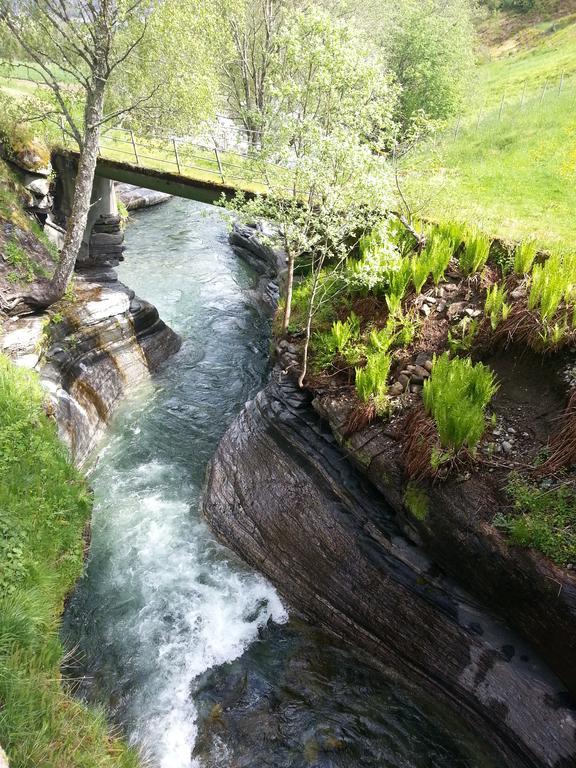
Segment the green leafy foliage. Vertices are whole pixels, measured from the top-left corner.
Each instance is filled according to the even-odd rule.
[[[490,251],[491,241],[489,237],[478,230],[470,230],[467,237],[464,247],[460,250],[459,261],[460,268],[464,275],[471,275],[483,269],[488,259]]]
[[[516,246],[514,254],[514,272],[518,275],[524,275],[530,273],[534,263],[535,258],[537,254],[537,243],[533,240],[525,240]]]
[[[465,354],[470,353],[478,327],[478,321],[469,317],[465,317],[455,326],[448,331],[448,347],[450,352],[455,355]]]
[[[542,264],[534,265],[531,277],[531,285],[528,300],[528,306],[530,310],[538,309],[543,320],[550,320],[555,314],[563,301],[567,304],[574,303],[576,284],[576,253],[564,254],[554,253]]]
[[[485,409],[497,389],[492,371],[481,363],[474,365],[469,358],[451,358],[447,352],[439,357],[435,357],[431,377],[424,382],[423,399],[426,410],[433,418],[436,424],[442,445],[446,448],[456,451],[465,446],[473,450],[480,440],[485,430]]]
[[[504,284],[494,284],[488,289],[485,304],[485,314],[489,317],[492,329],[495,330],[501,321],[506,320],[510,311],[510,307],[506,302],[506,289]]]
[[[493,523],[507,532],[511,540],[519,546],[535,548],[561,566],[576,562],[576,491],[574,486],[564,485],[551,489],[540,488],[517,475],[513,475],[507,489],[513,505],[513,511],[498,516]]]
[[[363,402],[367,402],[372,399],[377,402],[382,401],[386,396],[388,385],[388,378],[391,366],[391,358],[389,354],[385,352],[375,352],[367,356],[367,361],[364,368],[356,368],[356,376],[355,380],[356,390],[359,397]]]
[[[426,247],[431,273],[434,282],[436,286],[444,277],[445,272],[455,251],[455,247],[454,240],[437,231],[432,234],[427,243]]]
[[[82,571],[83,553],[83,531],[90,514],[91,500],[85,482],[69,462],[65,449],[58,440],[55,424],[43,414],[41,392],[34,374],[14,367],[4,356],[0,356],[0,703],[0,741],[15,768],[75,768],[86,765],[96,768],[136,768],[138,761],[134,753],[110,737],[103,715],[90,712],[81,703],[70,698],[60,686],[61,646],[58,635],[59,622],[64,600]]]

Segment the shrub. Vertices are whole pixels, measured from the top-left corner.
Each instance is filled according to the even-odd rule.
[[[518,244],[515,249],[514,256],[514,272],[519,275],[523,275],[527,274],[531,271],[537,252],[537,247],[536,242],[532,240],[528,240]]]
[[[480,231],[474,231],[469,233],[465,246],[461,249],[459,259],[459,266],[464,275],[471,275],[481,270],[485,265],[489,257],[491,242],[489,237]]]
[[[425,408],[435,421],[442,445],[446,448],[457,451],[464,446],[474,449],[483,435],[485,428],[485,408],[497,390],[493,374],[489,368],[480,363],[473,365],[470,358],[451,358],[447,352],[435,359],[431,376],[424,384],[423,396]]]
[[[402,258],[390,231],[390,222],[386,220],[382,224],[360,240],[360,258],[348,260],[346,279],[351,291],[363,294],[371,292],[382,292],[389,286],[390,276],[396,272],[402,263]]]
[[[506,290],[504,284],[500,285],[494,284],[488,289],[485,304],[485,312],[490,319],[492,329],[495,330],[499,323],[507,318],[510,311],[510,307],[506,302]]]
[[[391,356],[385,352],[377,352],[368,355],[365,368],[356,368],[356,375],[355,380],[356,390],[359,397],[363,402],[367,402],[371,400],[380,401],[386,396],[388,386],[387,382],[391,365]]]

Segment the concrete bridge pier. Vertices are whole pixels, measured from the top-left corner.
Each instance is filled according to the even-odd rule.
[[[113,180],[96,175],[94,179],[90,208],[87,224],[77,262],[77,268],[87,267],[102,262],[102,256],[105,252],[112,266],[121,261],[124,248],[116,197]],[[76,158],[68,154],[53,153],[52,164],[56,174],[56,184],[54,202],[54,215],[57,224],[64,226],[71,212],[76,172]]]

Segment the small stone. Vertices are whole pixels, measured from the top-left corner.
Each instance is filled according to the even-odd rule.
[[[437,308],[437,312],[439,313],[443,313],[446,307],[446,301],[444,300],[442,300],[438,303]]]
[[[401,376],[406,376],[409,380],[411,373],[412,372],[406,369],[403,369],[401,372]]]
[[[436,289],[435,293],[437,298],[444,299],[445,297],[445,292],[444,287],[440,286]]]
[[[504,453],[508,454],[512,452],[513,448],[512,444],[508,441],[504,441],[502,444],[502,448],[504,452]]]
[[[518,300],[526,296],[526,292],[525,288],[521,287],[519,287],[512,291],[510,295],[512,299]]]
[[[458,285],[453,283],[448,283],[443,286],[445,292],[452,293],[457,291],[458,289]]]
[[[423,363],[423,367],[429,372],[431,372],[433,368],[433,363],[431,360],[427,360]]]
[[[414,373],[419,377],[423,379],[427,378],[430,376],[430,372],[425,368],[419,365],[417,365],[416,364]]]
[[[423,383],[423,377],[420,376],[415,373],[411,373],[411,383],[417,385],[422,385]]]
[[[464,311],[469,317],[474,318],[478,317],[482,314],[482,310],[478,309],[466,308]]]
[[[406,373],[401,373],[398,377],[398,382],[402,387],[404,391],[408,385],[409,385],[410,381],[409,375],[404,374]]]
[[[523,438],[528,438],[530,437],[529,433],[525,432],[523,432],[522,435]]]
[[[424,299],[425,302],[432,305],[436,305],[437,301],[433,296],[425,296]]]
[[[414,373],[416,369],[416,366],[412,364],[410,364],[406,366],[406,371],[410,374]]]
[[[289,343],[287,340],[283,339],[279,342],[278,347],[281,349],[287,349],[289,345]]]
[[[448,317],[452,319],[463,313],[466,308],[466,302],[455,302],[448,307]]]
[[[391,385],[389,389],[389,394],[392,396],[398,396],[402,394],[405,390],[405,387],[398,381]]]
[[[497,428],[493,430],[492,433],[495,437],[497,437],[501,436],[502,432],[499,428]]]
[[[414,394],[420,394],[422,391],[422,386],[417,384],[413,383],[410,388],[411,392]]]
[[[298,348],[296,345],[292,344],[288,344],[287,349],[288,353],[292,355],[294,355],[298,354]]]
[[[429,306],[427,306],[429,305],[425,303],[421,305],[420,311],[427,317],[429,316],[431,311]]]
[[[511,427],[507,429],[508,434],[514,435],[516,434],[516,430],[512,427]]]

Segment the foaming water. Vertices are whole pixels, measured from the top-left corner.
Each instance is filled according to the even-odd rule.
[[[128,253],[119,277],[140,295],[156,305],[162,317],[184,338],[182,350],[122,406],[95,458],[90,477],[95,496],[90,553],[86,573],[68,606],[65,625],[66,644],[76,649],[71,671],[77,677],[79,696],[105,705],[133,745],[137,745],[155,768],[294,768],[298,767],[475,768],[496,765],[469,735],[417,704],[410,695],[360,662],[349,649],[336,645],[303,623],[291,621],[274,588],[215,541],[200,513],[200,498],[206,465],[226,427],[266,379],[270,325],[253,304],[252,275],[230,250],[223,214],[212,207],[174,199],[167,204],[136,215],[127,232]]]
[[[287,615],[274,589],[260,576],[246,569],[215,541],[198,512],[201,487],[206,463],[224,429],[246,400],[261,386],[267,369],[268,323],[245,298],[252,281],[246,268],[235,259],[226,242],[226,228],[219,213],[202,206],[175,201],[137,217],[129,229],[127,262],[120,271],[120,278],[159,307],[163,317],[184,338],[183,349],[162,371],[131,398],[116,417],[90,477],[95,496],[91,546],[87,572],[67,610],[67,633],[78,646],[85,696],[112,704],[114,718],[122,723],[132,741],[161,768],[189,768],[196,734],[196,709],[189,690],[194,679],[209,668],[237,658],[269,620],[285,622]]]

